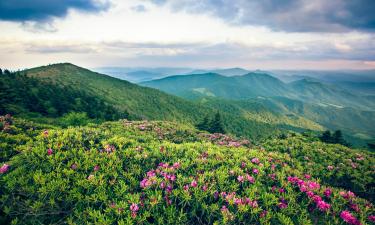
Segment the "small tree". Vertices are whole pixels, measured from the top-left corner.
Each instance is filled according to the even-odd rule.
[[[208,115],[206,115],[202,121],[203,122],[198,123],[196,126],[197,129],[207,131],[209,130],[209,123],[210,123]]]
[[[323,132],[322,137],[321,135],[320,139],[322,142],[331,143],[332,139],[331,133],[328,129],[327,131]]]
[[[3,73],[2,69],[0,67],[0,75],[4,74]]]
[[[217,112],[214,117],[212,121],[211,120],[210,128],[209,132],[214,133],[225,133],[225,132],[222,122],[221,116],[219,112]]]
[[[332,138],[332,142],[334,143],[343,144],[345,143],[345,139],[344,141],[343,136],[341,130],[337,130],[333,133]]]

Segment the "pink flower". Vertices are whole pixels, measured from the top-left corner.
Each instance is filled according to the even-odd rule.
[[[241,165],[242,168],[245,168],[246,167],[246,163],[244,162],[242,162]]]
[[[166,185],[164,184],[166,183],[162,182],[160,184],[160,188],[164,189]]]
[[[137,212],[139,209],[139,208],[138,204],[132,203],[130,207],[131,213],[132,218],[135,218],[137,216]]]
[[[207,186],[205,184],[202,188],[203,191],[207,191]]]
[[[254,177],[253,177],[248,174],[246,174],[246,180],[250,182],[251,183],[255,183],[255,181]]]
[[[130,207],[130,209],[132,212],[136,212],[140,209],[139,208],[138,204],[132,203]]]
[[[313,198],[314,197],[314,193],[311,191],[307,191],[306,193],[309,198]]]
[[[278,208],[284,209],[282,208],[287,208],[287,204],[283,202],[280,202],[278,206],[280,207]]]
[[[140,187],[142,188],[146,188],[150,186],[151,185],[151,181],[146,178],[144,178],[140,183]]]
[[[49,134],[48,130],[44,130],[43,133],[43,134],[46,138]]]
[[[77,165],[78,164],[74,163],[71,165],[71,169],[75,170],[76,168],[77,170]]]
[[[259,170],[255,168],[252,170],[254,174],[258,174],[259,172]]]
[[[90,175],[89,175],[87,179],[90,180],[94,179],[95,176],[92,174]]]
[[[358,205],[356,204],[352,204],[351,203],[350,208],[357,212],[360,212],[360,209]]]
[[[184,185],[183,189],[186,191],[190,190],[189,189],[189,185]]]
[[[317,206],[319,210],[324,212],[330,209],[331,205],[321,200],[317,202]]]
[[[260,160],[258,158],[254,158],[250,161],[255,164],[259,164]]]
[[[191,187],[197,187],[197,181],[195,180],[194,179],[191,183]]]
[[[263,210],[260,215],[260,218],[264,218],[267,214],[267,211],[265,210]]]
[[[149,177],[150,178],[155,176],[156,175],[154,170],[151,170],[147,172],[147,177]]]
[[[374,222],[375,222],[375,215],[372,215],[368,216],[369,221]]]
[[[340,215],[341,218],[346,222],[350,224],[356,225],[360,225],[360,223],[350,212],[345,210],[346,211],[342,211]]]
[[[180,164],[181,163],[177,162],[173,164],[173,168],[177,169],[180,168]]]
[[[95,166],[94,167],[94,171],[97,171],[101,168],[99,167],[101,166],[97,165]]]
[[[304,175],[305,179],[309,179],[307,180],[311,179],[311,175],[307,174]]]
[[[244,177],[240,175],[240,176],[237,177],[237,180],[242,183],[244,182]]]
[[[316,203],[323,200],[322,199],[320,196],[316,195],[312,197],[313,201]]]
[[[10,166],[7,164],[3,164],[0,169],[0,173],[2,174],[6,173],[9,169]]]
[[[327,167],[328,170],[333,170],[335,168],[331,165],[330,165],[328,166]]]
[[[327,188],[324,190],[324,194],[327,198],[331,196],[332,192],[333,191],[329,188]]]
[[[47,151],[48,156],[49,155],[52,155],[53,153],[53,151],[50,147]]]

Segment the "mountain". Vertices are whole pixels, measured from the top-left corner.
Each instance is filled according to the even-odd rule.
[[[231,108],[227,111],[240,112],[249,119],[276,124],[280,123],[292,125],[294,127],[308,127],[314,130],[319,130],[317,124],[328,129],[341,129],[349,136],[353,143],[357,143],[362,146],[366,145],[366,141],[375,139],[375,130],[373,127],[375,115],[375,96],[361,95],[357,92],[352,92],[339,86],[328,83],[324,83],[312,78],[305,78],[289,83],[285,83],[270,75],[259,71],[241,76],[226,77],[218,74],[211,73],[180,76],[173,76],[156,80],[141,83],[142,85],[159,89],[172,94],[188,99],[203,100],[208,106],[219,108]],[[260,104],[264,110],[260,113],[255,111]]]
[[[372,97],[364,96],[356,92],[354,93],[335,85],[323,83],[315,79],[310,78],[306,78],[289,83],[285,83],[278,79],[266,73],[258,72],[253,72],[245,75],[228,77],[212,73],[177,76],[173,76],[141,83],[140,84],[144,86],[156,88],[164,91],[168,93],[187,98],[192,99],[203,97],[215,97],[238,100],[259,97],[286,97],[311,103],[323,105],[329,105],[339,107],[355,107],[364,110],[375,110],[375,103],[372,99]]]
[[[245,75],[228,77],[214,73],[187,75],[172,76],[156,80],[140,83],[141,85],[156,88],[162,90],[168,93],[177,95],[182,97],[193,96],[201,96],[218,97],[230,99],[243,99],[261,96],[269,96],[288,95],[287,85],[283,83],[279,80],[267,74],[253,73],[249,73]]]
[[[207,115],[212,115],[217,111],[221,112],[224,126],[228,133],[249,138],[255,141],[290,130],[303,131],[307,129],[322,130],[320,126],[310,121],[306,122],[307,126],[292,122],[277,114],[270,113],[274,119],[270,121],[262,120],[248,116],[242,109],[225,102],[211,105],[203,102],[192,102],[151,88],[139,86],[129,82],[98,73],[67,63],[39,67],[0,77],[0,96],[4,96],[0,101],[0,112],[4,114],[9,113],[24,116],[28,118],[34,117],[56,119],[70,112],[86,112],[90,119],[109,120],[115,120],[121,118],[177,121],[189,124],[197,124]],[[213,74],[211,76],[221,76]]]

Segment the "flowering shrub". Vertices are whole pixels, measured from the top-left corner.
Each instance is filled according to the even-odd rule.
[[[17,224],[54,224],[58,223],[77,224],[245,224],[371,224],[375,215],[373,206],[368,200],[358,197],[350,190],[340,189],[327,185],[317,173],[305,173],[305,171],[315,172],[287,154],[240,146],[216,144],[190,129],[178,124],[163,122],[137,122],[121,121],[76,128],[40,130],[39,135],[19,147],[21,154],[16,154],[2,165],[0,177],[2,214],[6,222]],[[168,134],[176,134],[176,139]]]
[[[322,182],[325,184],[344,188],[353,191],[358,195],[373,201],[375,200],[375,188],[374,184],[375,180],[375,154],[370,152],[355,150],[336,144],[327,144],[317,141],[312,141],[301,135],[296,134],[285,139],[271,139],[263,143],[263,147],[267,150],[272,152],[276,151],[288,154],[295,165],[300,164],[301,166],[299,169],[313,176],[321,178]]]

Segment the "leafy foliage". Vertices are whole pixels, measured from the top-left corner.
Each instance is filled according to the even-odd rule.
[[[355,196],[351,191],[325,186],[328,182],[323,169],[318,172],[314,168],[325,167],[327,162],[320,159],[333,160],[316,148],[341,148],[334,153],[344,158],[336,157],[340,161],[344,162],[346,157],[355,155],[354,151],[337,145],[329,145],[318,142],[311,143],[302,136],[289,137],[279,144],[272,142],[265,149],[258,147],[249,147],[248,142],[239,141],[234,145],[230,137],[197,132],[194,128],[176,123],[138,121],[140,122],[120,121],[63,129],[57,128],[40,131],[36,136],[28,129],[30,140],[25,143],[16,143],[20,153],[13,156],[1,167],[0,184],[2,194],[0,201],[4,223],[21,224],[52,224],[56,223],[85,224],[245,224],[345,224],[345,220],[357,221],[363,224],[371,223],[373,219],[374,209],[369,201]],[[370,154],[365,154],[355,170],[346,164],[340,166],[341,172],[345,177],[351,175],[354,182],[363,182],[361,178],[370,180],[374,157]],[[315,166],[307,165],[299,158],[298,151],[282,152],[285,146],[290,146],[294,149],[299,146],[316,146],[310,154]],[[18,120],[13,120],[10,131],[18,128]],[[364,178],[363,173],[370,173]]]

